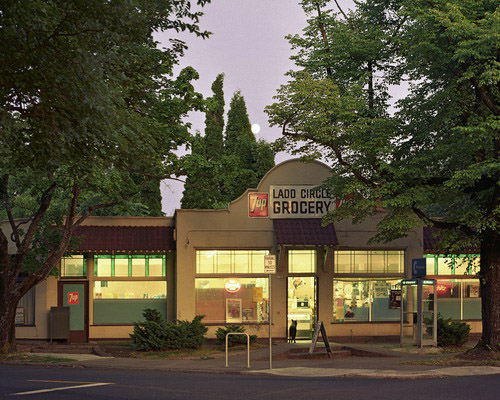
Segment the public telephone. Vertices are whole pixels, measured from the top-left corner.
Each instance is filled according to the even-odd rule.
[[[437,346],[437,308],[436,285],[436,280],[432,279],[417,279],[402,280],[401,285],[402,294],[401,299],[400,328],[400,343],[402,347],[405,344],[412,344],[421,347],[425,345]]]

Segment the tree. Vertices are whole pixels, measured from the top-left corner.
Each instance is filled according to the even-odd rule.
[[[228,175],[225,180],[225,186],[224,191],[228,199],[233,200],[243,194],[247,188],[256,187],[260,180],[268,170],[274,166],[274,152],[268,143],[262,140],[258,143],[251,129],[251,125],[248,114],[245,100],[240,91],[236,91],[231,99],[225,135],[226,166],[224,170],[228,171]]]
[[[201,96],[194,92],[191,82],[199,76],[192,68],[184,68],[175,79],[172,72],[186,46],[182,41],[172,39],[170,48],[158,49],[152,34],[161,30],[188,31],[205,38],[209,35],[197,26],[202,12],[192,12],[189,0],[168,0],[115,2],[46,0],[42,2],[29,0],[21,2],[11,0],[2,2],[0,13],[0,50],[2,57],[0,68],[0,191],[1,200],[0,220],[8,220],[0,229],[0,352],[15,350],[15,312],[18,301],[32,287],[46,278],[56,266],[70,244],[74,230],[90,215],[107,207],[124,205],[124,200],[134,201],[138,193],[146,190],[151,180],[169,176],[177,170],[178,162],[172,151],[189,139],[188,128],[181,120],[188,112],[201,106]],[[204,6],[210,0],[197,0],[198,6]],[[14,247],[14,253],[9,255],[9,246]]]
[[[223,88],[224,74],[218,74],[212,85],[212,91],[213,95],[205,100],[205,136],[196,135],[191,144],[191,154],[185,159],[184,168],[187,176],[181,203],[181,208],[194,208],[203,209],[222,208],[226,207],[227,202],[222,192],[223,172],[221,168],[221,158],[224,154],[224,95]]]
[[[440,229],[441,246],[450,253],[456,253],[465,247],[475,246],[480,249],[480,269],[478,273],[482,303],[482,338],[479,346],[500,351],[500,292],[499,187],[500,175],[499,152],[499,60],[498,37],[500,13],[497,2],[486,0],[438,0],[431,3],[421,0],[368,0],[347,13],[335,2],[333,9],[328,9],[329,1],[308,0],[302,2],[309,19],[304,35],[289,37],[300,71],[290,73],[291,81],[279,89],[276,103],[267,108],[271,124],[281,126],[283,130],[282,146],[310,158],[325,158],[332,163],[332,176],[323,184],[345,201],[343,206],[326,217],[330,221],[353,217],[356,222],[376,213],[381,204],[385,211],[374,240],[389,241],[402,236],[414,226],[430,225]],[[409,87],[399,100],[391,99],[390,85]]]
[[[223,152],[224,148],[224,138],[223,134],[224,128],[224,105],[225,107],[223,87],[224,74],[218,74],[212,85],[213,96],[207,99],[206,104],[205,134],[206,150],[206,155],[208,160],[215,160],[219,158]]]
[[[224,123],[223,113],[224,109],[223,80],[224,75],[220,73],[212,85],[213,96],[207,99],[205,105],[205,135],[196,137],[193,142],[191,155],[187,157],[184,164],[187,177],[181,204],[182,208],[213,209],[226,208],[228,203],[234,200],[244,193],[246,189],[256,186],[267,171],[274,166],[274,152],[270,144],[262,140],[257,141],[251,130],[251,126],[244,98],[239,91],[235,92],[232,98],[228,112],[226,129],[223,137]]]

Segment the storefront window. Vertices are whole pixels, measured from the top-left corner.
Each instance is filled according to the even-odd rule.
[[[371,251],[350,250],[348,251],[340,250],[335,252],[335,273],[363,274],[366,273],[404,273],[404,251],[385,251],[387,250]]]
[[[460,281],[454,280],[438,280],[436,290],[438,301],[438,311],[444,318],[461,319],[461,292]]]
[[[462,285],[464,286],[463,295],[464,296],[463,303],[463,319],[481,319],[481,301],[479,289],[479,280],[463,280]]]
[[[468,275],[473,277],[479,268],[480,260],[479,255],[453,255],[449,257],[442,255],[426,255],[427,267],[427,275],[432,275],[455,276],[459,279],[437,279],[438,310],[443,317],[456,320],[465,319],[481,319],[481,300],[479,296],[479,281],[476,279],[463,279]]]
[[[31,325],[35,325],[35,298],[36,290],[34,286],[21,298],[17,305],[16,312],[15,322],[16,326]]]
[[[400,317],[400,311],[391,304],[391,290],[398,290],[400,280],[396,279],[392,280],[351,280],[334,280],[333,322],[346,322],[391,321],[399,321]]]
[[[196,274],[227,274],[264,273],[264,256],[270,253],[268,250],[200,250],[196,252]]]
[[[237,278],[195,278],[195,284],[196,306],[196,314],[205,316],[203,322],[208,323],[218,323],[222,324],[233,323],[256,323],[268,321],[268,278]]]
[[[142,256],[136,255],[132,256],[128,255],[96,255],[94,258],[94,277],[166,277],[166,255],[140,255]]]
[[[87,273],[86,270],[86,261],[83,255],[73,255],[61,258],[60,269],[61,277],[85,277]]]
[[[128,277],[129,275],[129,260],[127,256],[116,256],[114,262],[114,276],[119,277]]]
[[[288,250],[288,265],[289,273],[316,273],[316,250]]]
[[[93,289],[93,298],[94,324],[130,324],[134,321],[143,320],[142,311],[147,308],[157,309],[166,319],[166,281],[95,281]]]

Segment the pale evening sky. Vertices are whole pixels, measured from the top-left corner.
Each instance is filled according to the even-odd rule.
[[[181,35],[189,47],[179,67],[192,66],[199,72],[200,78],[195,84],[195,88],[206,97],[211,95],[211,85],[217,74],[225,73],[224,87],[226,107],[226,113],[232,94],[239,89],[245,98],[251,123],[258,123],[262,127],[257,137],[271,142],[280,136],[280,128],[269,128],[264,108],[273,102],[272,98],[281,84],[287,83],[286,72],[295,68],[293,63],[289,58],[292,53],[289,44],[284,37],[288,34],[300,33],[306,24],[306,17],[297,0],[215,0],[206,7],[200,24],[203,29],[213,32],[212,36],[205,40],[189,35]],[[163,198],[162,207],[166,215],[173,215],[176,208],[180,208],[180,200],[182,196],[183,184],[168,179],[162,183],[161,188]],[[203,113],[194,113],[188,117],[193,126],[192,133],[199,129],[203,133],[204,117]],[[287,154],[277,154],[276,164],[291,157]],[[167,36],[161,34],[156,36],[160,42],[166,41]],[[346,4],[353,4],[348,0],[342,0],[338,3],[347,8]]]

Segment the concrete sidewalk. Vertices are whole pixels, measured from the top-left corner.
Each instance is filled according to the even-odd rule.
[[[251,368],[247,368],[247,354],[229,354],[229,368],[225,368],[225,359],[224,355],[214,358],[190,360],[171,360],[101,357],[93,355],[63,354],[58,354],[59,357],[65,357],[78,360],[63,364],[88,368],[104,368],[173,371],[182,372],[260,374],[267,374],[294,377],[359,377],[409,379],[447,377],[500,374],[500,367],[484,366],[469,366],[451,367],[420,365],[406,365],[405,362],[446,356],[448,355],[410,354],[399,351],[394,351],[380,346],[364,345],[349,345],[348,347],[358,351],[371,352],[372,356],[340,358],[336,359],[290,359],[278,356],[292,347],[304,347],[304,344],[300,345],[281,343],[273,346],[273,369],[269,370],[268,349],[264,348],[251,351]]]

